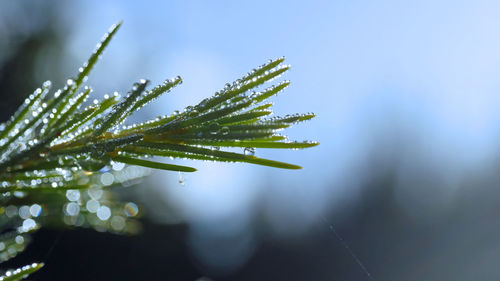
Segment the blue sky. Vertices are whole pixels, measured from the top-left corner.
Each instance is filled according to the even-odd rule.
[[[270,58],[286,56],[293,69],[284,78],[292,81],[292,87],[275,99],[277,115],[311,111],[319,115],[316,119],[287,131],[292,138],[317,140],[322,143],[319,147],[303,151],[257,151],[257,155],[298,163],[304,166],[303,171],[286,171],[243,165],[192,163],[201,171],[186,176],[187,188],[177,184],[177,175],[162,172],[156,176],[156,189],[165,191],[163,199],[177,206],[187,220],[196,225],[233,220],[236,230],[228,228],[228,232],[245,230],[257,205],[263,209],[271,225],[278,231],[288,232],[301,231],[339,203],[360,191],[350,189],[359,179],[359,168],[373,151],[391,156],[396,146],[410,147],[399,155],[401,189],[397,196],[406,201],[414,194],[403,186],[412,179],[408,172],[416,163],[435,168],[443,176],[443,188],[453,190],[459,182],[461,173],[479,170],[493,161],[498,150],[500,109],[500,2],[494,1],[159,1],[93,1],[65,4],[65,16],[72,25],[71,52],[80,61],[84,61],[101,34],[114,22],[124,20],[123,27],[89,80],[98,94],[117,90],[126,91],[133,81],[145,77],[159,83],[165,78],[181,75],[184,79],[183,85],[160,100],[143,113],[143,117],[153,117],[195,103]],[[427,199],[436,207],[450,201],[447,196]],[[418,212],[420,202],[407,203],[410,212]],[[296,218],[302,223],[290,222],[285,216]]]

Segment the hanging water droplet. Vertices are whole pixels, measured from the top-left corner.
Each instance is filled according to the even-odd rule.
[[[244,155],[250,156],[254,156],[255,154],[255,148],[251,147],[248,147],[244,148]]]
[[[59,165],[61,165],[61,166],[65,164],[64,158],[62,157],[61,156],[58,160]]]
[[[124,212],[127,217],[132,217],[136,216],[139,212],[139,208],[138,207],[135,203],[131,202],[125,204],[124,208]]]
[[[78,157],[76,165],[77,164],[82,170],[92,172],[98,171],[103,168],[106,164],[107,163],[97,160],[95,160],[103,156],[94,156],[95,159],[92,158],[87,156],[82,156],[84,157]]]
[[[188,116],[191,117],[196,117],[199,113],[196,109],[192,109],[192,110],[188,112]]]
[[[209,124],[208,128],[210,132],[210,134],[217,134],[217,133],[220,129],[220,125],[216,122],[214,122]]]
[[[96,213],[96,214],[99,219],[103,221],[104,221],[108,220],[111,216],[111,209],[109,207],[105,206],[100,206]]]
[[[102,124],[103,120],[104,119],[98,118],[100,119],[95,120],[94,125],[96,128],[100,126]]]
[[[179,177],[178,182],[183,186],[185,186],[185,182],[184,173],[182,172],[180,172],[178,173]]]
[[[94,158],[102,157],[104,155],[104,151],[100,149],[95,145],[92,145],[90,149],[91,149],[91,153]]]
[[[229,127],[225,126],[223,127],[218,131],[223,135],[225,135],[229,134],[230,130]]]

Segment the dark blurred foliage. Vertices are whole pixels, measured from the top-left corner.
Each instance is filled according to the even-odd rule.
[[[324,216],[304,234],[286,238],[274,236],[263,222],[258,223],[257,235],[259,242],[249,260],[239,268],[228,272],[221,268],[207,268],[191,254],[188,239],[189,226],[181,224],[167,226],[144,220],[144,231],[138,236],[120,236],[81,229],[61,231],[44,229],[37,234],[32,245],[9,265],[28,263],[34,260],[47,262],[47,266],[37,274],[35,280],[197,280],[202,276],[208,276],[212,280],[319,280],[371,280],[358,263],[362,263],[374,280],[496,280],[495,264],[500,256],[499,236],[500,224],[496,218],[500,207],[499,196],[491,196],[490,188],[500,179],[492,174],[493,170],[485,172],[484,177],[472,179],[463,185],[469,190],[461,195],[455,208],[445,216],[417,218],[408,214],[394,196],[396,186],[394,169],[376,157],[364,165],[374,172],[362,180],[363,192],[359,198],[350,202],[343,208]],[[429,183],[427,188],[439,189],[429,170],[417,175]],[[228,241],[213,241],[214,252],[225,251]],[[477,205],[478,200],[484,205]]]

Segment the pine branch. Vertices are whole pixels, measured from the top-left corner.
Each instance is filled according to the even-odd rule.
[[[41,263],[39,264],[35,263],[32,263],[34,264],[24,266],[20,268],[13,270],[8,270],[4,275],[0,276],[0,281],[16,281],[21,280],[25,278],[31,274],[39,270],[45,264]]]
[[[148,80],[138,81],[124,98],[116,92],[86,106],[86,102],[93,90],[87,86],[80,90],[94,66],[121,25],[117,23],[110,28],[87,61],[79,69],[75,77],[67,79],[66,84],[49,98],[51,83],[47,81],[30,95],[10,119],[0,127],[0,227],[14,229],[0,236],[0,262],[8,260],[24,249],[29,240],[29,233],[42,225],[58,227],[69,226],[89,227],[119,233],[137,233],[138,225],[135,219],[139,213],[137,206],[131,202],[123,203],[116,200],[108,187],[132,183],[149,174],[149,168],[183,172],[195,172],[196,168],[149,160],[151,156],[211,161],[248,163],[284,169],[301,169],[297,165],[256,157],[255,152],[256,148],[301,149],[316,146],[318,142],[305,142],[287,141],[286,137],[277,133],[292,125],[312,119],[315,115],[310,113],[268,118],[272,113],[272,104],[266,101],[286,88],[291,84],[288,80],[260,90],[263,85],[281,77],[291,67],[284,64],[284,57],[268,61],[198,104],[173,113],[141,123],[124,125],[132,114],[183,82],[178,76],[148,90]],[[39,269],[42,265],[35,264],[13,271],[8,271],[0,280],[16,280]],[[220,149],[233,147],[243,148],[241,153]]]

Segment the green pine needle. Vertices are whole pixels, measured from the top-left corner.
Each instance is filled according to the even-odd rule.
[[[32,263],[34,264],[24,266],[20,268],[13,270],[9,270],[2,276],[0,276],[0,281],[16,281],[21,280],[27,277],[31,274],[37,271],[43,267],[45,265],[42,263]]]
[[[196,170],[195,168],[183,166],[169,164],[156,162],[140,159],[125,156],[119,155],[114,157],[113,156],[113,161],[134,165],[140,166],[157,169],[167,170],[171,171],[188,172],[195,172]]]

